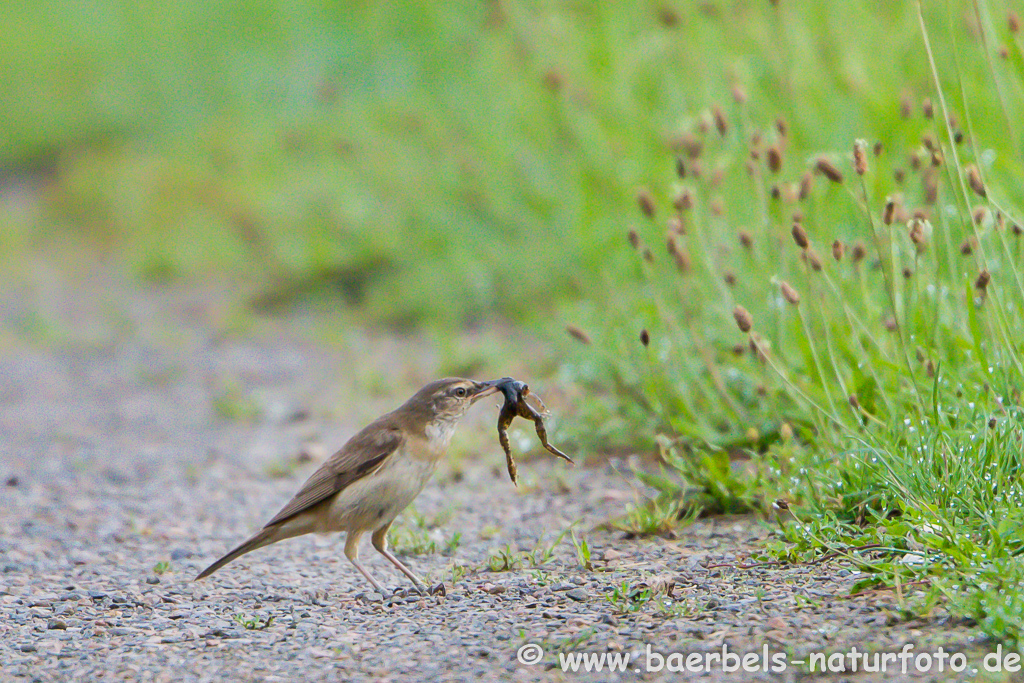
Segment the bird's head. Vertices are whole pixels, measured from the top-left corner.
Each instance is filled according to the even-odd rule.
[[[432,425],[441,426],[453,426],[466,413],[470,406],[482,397],[500,391],[493,383],[476,381],[462,378],[445,378],[427,384],[412,396],[399,410],[408,420],[422,425],[424,432]]]

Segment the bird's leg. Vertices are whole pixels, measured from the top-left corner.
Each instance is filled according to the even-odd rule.
[[[391,525],[390,523],[374,532],[371,537],[371,542],[374,548],[393,564],[413,582],[417,590],[421,595],[428,593],[425,584],[387,549],[387,533]]]
[[[372,585],[376,591],[382,595],[386,595],[385,590],[358,561],[358,543],[363,532],[350,531],[347,536],[344,552],[346,556],[357,569]]]

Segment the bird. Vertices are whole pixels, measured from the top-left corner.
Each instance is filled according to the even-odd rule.
[[[238,557],[276,542],[310,533],[347,532],[344,554],[379,594],[387,594],[384,589],[359,561],[358,543],[365,533],[371,533],[371,545],[408,578],[422,595],[427,589],[422,581],[387,549],[387,533],[395,519],[422,491],[447,449],[459,421],[476,401],[499,390],[496,384],[499,380],[484,382],[452,377],[429,382],[398,408],[381,416],[353,436],[312,474],[290,501],[261,529],[202,571],[195,580],[203,579]]]

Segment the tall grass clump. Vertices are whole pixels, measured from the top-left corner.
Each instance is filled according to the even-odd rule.
[[[977,622],[986,634],[1015,644],[1024,626],[1022,503],[1022,321],[1024,317],[1020,121],[1022,46],[1013,15],[1001,18],[978,6],[952,16],[941,52],[933,43],[929,24],[919,12],[920,59],[928,65],[929,81],[913,84],[891,101],[891,131],[834,130],[846,147],[814,149],[804,144],[785,119],[755,119],[745,96],[695,111],[672,145],[673,180],[654,180],[636,196],[641,211],[621,247],[633,251],[640,290],[622,288],[599,318],[580,312],[576,322],[592,343],[581,348],[576,375],[608,391],[589,416],[601,425],[641,423],[676,478],[644,476],[668,497],[697,493],[696,506],[785,512],[787,517],[766,555],[798,562],[828,556],[847,560],[865,574],[859,586],[893,588],[908,613],[926,613],[937,607]],[[958,65],[983,59],[991,85],[989,99],[968,96]],[[613,433],[596,431],[595,447]],[[649,343],[635,343],[641,328]]]

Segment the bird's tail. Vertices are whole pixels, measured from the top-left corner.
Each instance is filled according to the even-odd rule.
[[[209,566],[198,575],[195,580],[203,579],[225,565],[242,555],[270,544],[281,539],[279,527],[265,528],[255,534]]]

